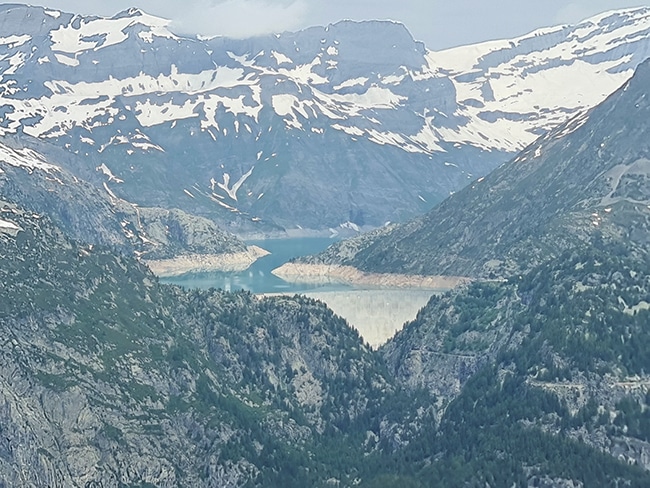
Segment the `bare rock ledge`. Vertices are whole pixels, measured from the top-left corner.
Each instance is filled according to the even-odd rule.
[[[191,254],[178,256],[170,259],[152,260],[145,260],[145,263],[149,266],[153,273],[160,277],[167,277],[176,276],[191,272],[236,272],[244,270],[259,258],[269,254],[269,252],[257,246],[248,246],[246,251],[236,253],[214,254]]]
[[[343,283],[358,285],[398,288],[417,288],[437,290],[444,289],[450,289],[462,284],[469,283],[471,278],[452,276],[430,276],[363,272],[351,266],[292,263],[286,263],[272,271],[273,274],[287,281],[293,282],[324,283]]]

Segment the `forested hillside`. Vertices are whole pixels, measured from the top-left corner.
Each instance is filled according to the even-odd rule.
[[[648,263],[620,255],[620,249],[579,250],[508,283],[476,284],[433,300],[405,330],[379,352],[371,351],[348,325],[320,303],[303,297],[259,299],[247,293],[184,290],[160,284],[138,261],[71,242],[45,218],[5,202],[0,220],[1,290],[0,321],[5,339],[1,357],[1,423],[5,439],[0,446],[0,478],[10,486],[88,484],[107,486],[325,486],[329,484],[372,486],[498,486],[571,480],[593,487],[595,480],[646,486],[650,475],[630,463],[647,466],[647,379]],[[435,375],[456,383],[443,389]]]

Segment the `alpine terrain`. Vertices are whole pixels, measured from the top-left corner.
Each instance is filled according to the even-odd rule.
[[[234,236],[225,232],[209,219],[188,214],[178,209],[169,210],[160,208],[140,207],[118,197],[106,186],[100,189],[74,175],[55,159],[66,160],[65,153],[60,152],[46,159],[44,155],[11,139],[7,139],[4,143],[0,142],[0,195],[21,205],[23,209],[47,215],[58,223],[69,236],[92,245],[108,246],[127,254],[133,253],[147,262],[159,275],[173,274],[177,271],[212,269],[229,270],[244,269],[265,252],[254,246],[249,247]],[[96,170],[110,172],[103,165]]]
[[[631,254],[647,252],[650,236],[650,65],[648,61],[640,65],[632,79],[590,112],[576,116],[538,139],[513,159],[485,177],[479,178],[423,216],[404,224],[381,229],[332,246],[318,256],[304,259],[308,263],[341,264],[372,272],[464,276],[476,278],[505,278],[560,256],[564,251],[599,240],[624,246]]]
[[[5,4],[0,9],[0,132],[6,136],[39,138],[40,148],[31,148],[50,156],[53,145],[79,157],[67,159],[67,170],[101,190],[144,207],[176,208],[208,218],[241,233],[374,227],[416,216],[511,157],[545,131],[601,101],[630,77],[635,67],[650,54],[650,10],[646,8],[610,12],[574,25],[543,29],[519,38],[433,52],[412,38],[405,26],[390,22],[341,22],[328,26],[242,40],[179,37],[168,30],[168,22],[133,8],[109,18],[87,17],[36,7]],[[31,147],[33,139],[20,142]]]
[[[3,4],[0,19],[0,126],[0,486],[5,487],[449,487],[650,487],[650,60],[646,62],[650,9],[606,13],[578,25],[546,29],[521,38],[433,53],[411,38],[404,26],[388,22],[340,23],[328,27],[244,40],[179,38],[167,30],[165,22],[133,9],[109,18],[83,17],[35,7]],[[209,267],[207,259],[255,253],[216,223],[231,230],[268,233],[303,228],[382,226],[289,266],[286,272],[346,269],[358,272],[451,277],[464,284],[431,298],[418,315],[382,347],[373,350],[347,322],[318,301],[301,296],[258,296],[214,290],[188,290],[161,283],[155,274],[179,256]],[[430,207],[451,192],[455,192],[424,215],[401,224],[382,225]]]
[[[627,83],[589,113],[575,117],[536,141],[511,161],[446,200],[424,217],[333,245],[321,255],[303,260],[303,268],[348,265],[364,271],[459,275],[480,278],[471,284],[430,300],[417,317],[379,351],[397,380],[416,391],[424,387],[437,399],[440,415],[438,436],[459,441],[441,455],[453,466],[447,469],[469,485],[510,486],[606,486],[606,474],[593,474],[592,480],[570,473],[574,455],[569,453],[554,476],[530,477],[535,468],[553,465],[553,456],[543,455],[546,433],[558,439],[575,440],[633,465],[650,469],[650,433],[647,413],[650,402],[648,323],[650,319],[650,206],[649,111],[650,61],[645,61]],[[495,482],[490,466],[512,463],[512,473]]]

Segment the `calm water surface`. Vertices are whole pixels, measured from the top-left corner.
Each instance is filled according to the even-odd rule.
[[[230,291],[241,290],[246,290],[256,294],[263,293],[300,293],[316,289],[323,291],[345,290],[352,288],[346,285],[291,283],[285,281],[272,274],[272,270],[280,266],[292,258],[318,253],[336,241],[330,238],[293,238],[291,239],[275,239],[247,241],[248,245],[256,245],[272,253],[259,259],[245,271],[234,273],[220,273],[216,272],[204,273],[189,273],[181,276],[162,279],[163,282],[176,284],[188,288],[218,288]]]
[[[381,345],[403,327],[404,322],[414,319],[419,309],[424,306],[435,290],[410,289],[364,288],[341,284],[311,284],[286,282],[270,272],[294,257],[318,253],[336,241],[329,238],[295,238],[290,239],[247,241],[272,253],[259,259],[246,271],[235,273],[192,273],[177,277],[161,279],[162,282],[173,283],[188,288],[219,288],[230,291],[246,290],[256,294],[273,293],[284,293],[289,294],[300,293],[323,301],[336,313],[346,319],[350,325],[356,328],[364,339],[374,347]]]

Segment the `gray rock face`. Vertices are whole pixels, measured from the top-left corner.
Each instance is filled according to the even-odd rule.
[[[178,37],[167,29],[166,22],[133,9],[110,18],[85,17],[32,7],[5,5],[0,12],[1,96],[3,105],[0,132],[5,135],[30,134],[82,157],[68,170],[103,189],[104,183],[119,197],[146,207],[177,208],[221,222],[243,232],[301,228],[324,229],[341,225],[376,226],[418,215],[477,177],[489,172],[540,134],[576,113],[599,102],[630,76],[634,68],[648,55],[650,16],[645,8],[590,19],[580,24],[535,32],[521,38],[432,53],[413,39],[403,25],[389,22],[343,22],[292,33],[241,40],[218,38],[207,40]],[[95,175],[94,169],[103,165],[108,171]]]
[[[516,340],[511,326],[506,319],[517,309],[518,303],[510,303],[504,291],[496,288],[492,292],[487,286],[485,290],[476,293],[492,307],[490,321],[486,322],[485,317],[481,317],[481,331],[477,331],[470,322],[472,318],[459,303],[455,302],[456,294],[452,292],[440,297],[432,297],[429,302],[419,313],[415,321],[410,323],[391,340],[381,348],[381,353],[391,370],[395,372],[399,379],[413,389],[424,388],[432,392],[437,399],[441,415],[453,399],[460,394],[466,382],[481,369],[495,360],[499,350],[508,344],[514,344]],[[458,295],[464,297],[462,289]]]
[[[646,62],[639,66],[634,77],[604,102],[585,115],[576,117],[540,138],[517,156],[486,177],[478,179],[419,219],[336,245],[310,261],[351,265],[365,271],[483,277],[508,276],[555,257],[567,249],[600,238],[621,243],[633,252],[646,250],[650,239],[650,156],[648,116],[650,109],[648,90],[650,79],[650,64]]]
[[[163,259],[185,254],[219,254],[243,252],[247,248],[243,242],[219,228],[213,221],[188,214],[180,210],[140,207],[118,197],[107,187],[100,189],[74,175],[53,157],[47,158],[32,148],[17,144],[15,140],[8,140],[0,145],[0,195],[20,204],[22,208],[50,217],[75,240],[88,244],[108,246],[126,253],[135,253],[147,259]],[[95,172],[109,171],[100,166]]]
[[[343,445],[369,452],[360,442],[347,440],[345,435],[357,430],[367,416],[387,417],[378,400],[397,396],[397,388],[387,379],[378,360],[353,329],[323,305],[303,297],[259,299],[247,293],[190,292],[159,285],[154,277],[133,258],[114,255],[98,247],[77,247],[46,219],[4,201],[0,213],[0,325],[3,337],[0,352],[0,481],[10,486],[117,486],[132,485],[177,486],[240,486],[266,479],[320,481],[307,453],[295,465],[282,459],[298,449],[310,452],[326,430]],[[394,419],[385,419],[385,424],[396,430]]]

